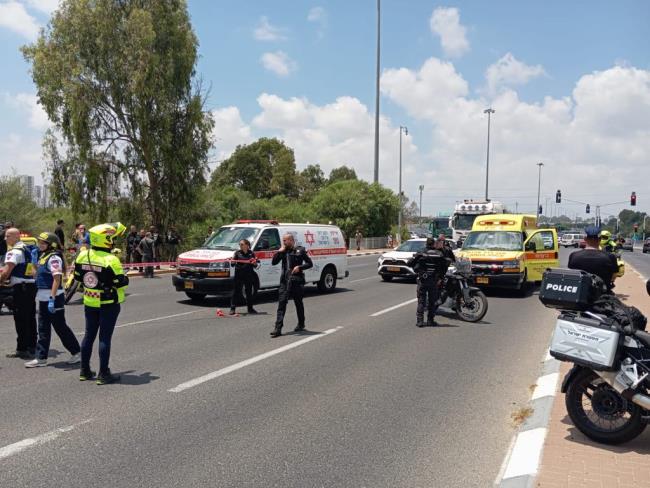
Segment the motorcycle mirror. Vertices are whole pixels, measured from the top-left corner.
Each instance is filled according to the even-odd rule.
[[[646,290],[649,296],[650,294],[650,281],[649,279],[646,283]]]

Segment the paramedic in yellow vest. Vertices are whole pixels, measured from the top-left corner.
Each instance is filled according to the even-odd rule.
[[[81,360],[80,381],[92,380],[96,375],[90,368],[90,362],[94,341],[99,332],[99,354],[100,366],[96,381],[98,385],[113,383],[119,380],[119,376],[111,374],[109,367],[111,340],[120,310],[120,304],[124,301],[128,278],[125,274],[118,258],[111,252],[116,239],[124,235],[126,228],[120,222],[97,225],[89,230],[91,248],[80,251],[75,263],[75,279],[83,283],[84,291],[83,297],[85,312],[85,335],[81,345]]]

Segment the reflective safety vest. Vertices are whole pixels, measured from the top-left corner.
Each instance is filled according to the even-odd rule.
[[[33,257],[31,249],[32,246],[27,246],[21,240],[10,249],[19,250],[23,255],[23,262],[16,265],[11,272],[11,276],[17,278],[30,280],[34,278],[35,271],[35,267],[33,263]]]
[[[102,305],[117,303],[122,303],[125,299],[125,293],[128,283],[128,279],[124,273],[119,259],[107,250],[94,249],[82,250],[75,261],[75,268],[74,273],[75,279],[83,284],[84,290],[83,300],[86,307],[98,308]]]
[[[49,258],[56,254],[50,251],[51,252],[44,253],[42,257],[38,260],[38,266],[36,276],[36,280],[37,288],[42,289],[52,289],[53,280],[53,276],[47,265],[48,265]]]

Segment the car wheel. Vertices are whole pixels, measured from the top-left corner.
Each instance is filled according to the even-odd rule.
[[[321,278],[317,285],[319,291],[324,292],[331,292],[335,290],[337,281],[336,270],[333,266],[326,266],[322,273]]]

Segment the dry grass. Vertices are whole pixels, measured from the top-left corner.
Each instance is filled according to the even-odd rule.
[[[522,423],[532,415],[534,411],[534,409],[528,406],[526,406],[518,409],[511,414],[511,418],[515,427],[519,427]]]

